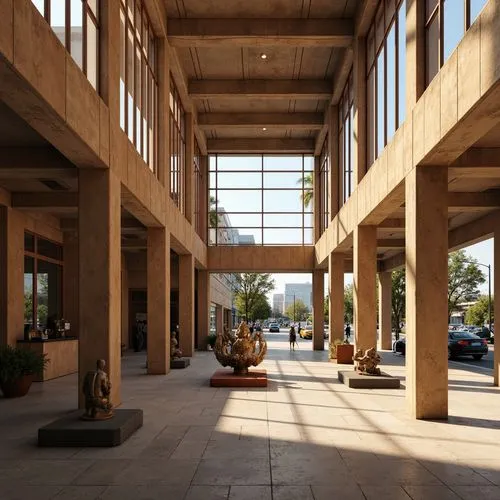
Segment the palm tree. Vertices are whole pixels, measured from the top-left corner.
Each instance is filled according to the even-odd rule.
[[[313,198],[313,177],[312,172],[302,178],[297,181],[297,184],[303,184],[303,188],[304,190],[301,196],[305,209],[306,207],[307,209],[312,202]]]

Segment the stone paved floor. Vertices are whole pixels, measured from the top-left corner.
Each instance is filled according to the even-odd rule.
[[[189,369],[174,371],[167,377],[144,376],[144,354],[134,354],[124,358],[123,381],[124,407],[143,408],[145,426],[120,447],[104,449],[36,448],[37,428],[76,408],[76,376],[71,376],[33,386],[27,397],[16,400],[0,400],[0,500],[55,499],[59,500],[122,499],[236,500],[425,499],[500,499],[500,395],[487,371],[463,369],[455,363],[450,371],[450,418],[448,422],[413,421],[406,416],[404,390],[350,390],[337,381],[337,365],[326,362],[327,352],[311,352],[311,341],[300,341],[300,349],[290,354],[285,335],[270,336],[270,351],[264,366],[269,372],[268,389],[238,390],[209,388],[207,380],[217,365],[211,352],[197,353]],[[404,358],[384,352],[384,370],[404,379]]]

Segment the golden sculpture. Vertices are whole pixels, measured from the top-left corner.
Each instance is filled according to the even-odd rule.
[[[96,363],[97,371],[88,372],[84,378],[82,390],[85,397],[85,412],[81,419],[88,420],[105,420],[113,417],[113,407],[110,398],[111,384],[107,375],[104,369],[106,365],[105,360],[99,359]]]
[[[375,348],[371,348],[365,351],[361,349],[357,350],[352,360],[356,363],[356,369],[360,374],[371,375],[380,375],[381,373],[380,369],[376,366],[380,363],[381,359]]]
[[[178,342],[176,338],[176,332],[172,332],[171,334],[170,353],[171,360],[178,359],[182,358],[182,352],[180,348],[178,346]]]
[[[217,359],[222,366],[229,366],[233,367],[235,375],[243,375],[248,373],[249,366],[256,366],[260,364],[264,358],[267,351],[267,345],[262,332],[256,332],[252,335],[246,322],[242,321],[238,327],[235,336],[226,327],[223,333],[218,333],[214,349],[215,355]]]

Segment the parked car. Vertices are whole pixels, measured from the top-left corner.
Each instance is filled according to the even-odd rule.
[[[308,326],[300,329],[300,337],[306,339],[312,339],[312,326]]]
[[[464,356],[472,356],[475,360],[479,360],[488,353],[488,349],[487,340],[482,338],[467,331],[448,331],[448,359]],[[401,339],[393,342],[393,352],[405,355],[406,349],[406,339]]]
[[[269,326],[269,332],[271,333],[276,332],[274,333],[279,333],[280,329],[279,324],[277,323],[270,323]]]

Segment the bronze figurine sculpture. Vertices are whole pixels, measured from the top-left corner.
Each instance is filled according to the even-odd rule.
[[[179,359],[182,358],[182,352],[180,348],[178,346],[178,342],[176,338],[176,332],[172,332],[171,334],[170,353],[171,360],[175,359]]]
[[[375,348],[371,348],[365,351],[361,349],[357,350],[352,360],[356,363],[356,369],[360,374],[371,375],[380,375],[381,373],[380,369],[376,366],[380,363],[381,359]]]
[[[83,382],[82,390],[85,397],[85,412],[81,419],[88,420],[105,420],[113,417],[113,407],[110,399],[111,384],[107,374],[104,370],[106,365],[105,360],[99,359],[96,363],[96,371],[87,372]]]
[[[267,351],[267,344],[261,331],[258,331],[252,335],[246,322],[242,321],[238,327],[234,336],[226,327],[223,333],[218,333],[216,342],[214,348],[215,355],[217,359],[222,366],[229,366],[233,367],[235,375],[247,375],[249,366],[258,366],[262,361]]]

